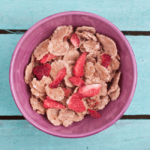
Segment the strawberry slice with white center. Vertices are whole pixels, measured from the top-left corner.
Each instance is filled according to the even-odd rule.
[[[65,97],[68,97],[70,95],[71,91],[71,89],[63,88],[64,94],[65,92]]]
[[[106,69],[108,67],[111,61],[111,56],[107,54],[103,54],[101,57],[102,61],[102,67],[103,65]]]
[[[79,47],[80,43],[80,39],[78,37],[76,33],[74,33],[71,38],[70,40],[72,44],[76,47]]]
[[[88,109],[89,112],[92,117],[96,118],[100,118],[101,116],[97,111],[90,109]]]
[[[43,103],[43,107],[46,108],[52,108],[65,109],[66,107],[58,102],[54,101],[54,100],[47,96]]]
[[[76,86],[84,86],[85,84],[83,80],[81,78],[77,77],[71,77],[70,76],[69,81],[75,85]]]
[[[76,62],[76,63],[73,69],[73,74],[77,77],[82,77],[84,74],[84,67],[87,53],[83,53],[78,59]]]
[[[82,97],[83,98],[81,94],[77,93],[75,93],[68,99],[67,103],[70,110],[71,109],[75,111],[76,112],[84,112],[85,111],[85,107],[82,101]]]
[[[64,69],[61,69],[58,73],[56,77],[52,83],[50,83],[49,87],[52,88],[56,88],[60,85],[66,74],[66,68],[62,68]]]
[[[46,54],[40,61],[40,63],[41,63],[43,64],[48,62],[51,61],[53,58],[58,57],[51,54]]]
[[[101,88],[101,85],[99,84],[93,84],[91,85],[83,86],[79,88],[78,93],[79,93],[85,97],[92,97],[98,95]]]

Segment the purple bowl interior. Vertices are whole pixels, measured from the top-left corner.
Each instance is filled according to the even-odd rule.
[[[117,121],[123,114],[129,105],[132,99],[134,92],[136,84],[137,76],[136,64],[134,55],[132,50],[129,44],[124,36],[115,26],[105,19],[99,16],[93,14],[82,12],[65,12],[67,13],[62,13],[51,16],[44,19],[36,24],[26,32],[19,42],[14,52],[11,63],[10,72],[10,85],[14,99],[19,109],[26,119],[32,124],[39,129],[49,134],[62,137],[71,137],[69,138],[83,137],[91,135],[101,131],[108,127]],[[25,66],[30,62],[30,58],[33,51],[38,44],[47,38],[53,33],[54,29],[61,25],[71,25],[74,27],[83,26],[92,26],[96,28],[97,32],[106,35],[111,38],[116,42],[119,53],[121,57],[121,62],[120,71],[122,72],[120,84],[121,88],[121,94],[117,101],[111,102],[106,106],[104,110],[100,111],[101,118],[97,119],[90,117],[89,115],[85,116],[85,119],[79,122],[73,124],[66,128],[62,126],[55,127],[47,120],[46,116],[39,115],[34,111],[32,109],[29,102],[30,94],[29,87],[25,84],[24,79],[24,74]]]

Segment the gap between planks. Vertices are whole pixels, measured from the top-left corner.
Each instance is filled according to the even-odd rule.
[[[134,119],[132,120],[137,119],[150,119],[150,115],[124,115],[119,119],[123,120],[130,119]],[[22,116],[0,116],[0,120],[24,120],[26,119]]]
[[[22,34],[26,32],[28,30],[26,29],[21,30],[17,29],[13,30],[15,29],[0,29],[0,34]],[[123,31],[121,32],[125,35],[137,36],[141,35],[146,36],[150,36],[150,31]]]

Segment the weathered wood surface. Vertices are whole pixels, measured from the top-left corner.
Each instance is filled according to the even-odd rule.
[[[9,149],[14,150],[30,150],[28,149],[37,150],[91,150],[114,150],[120,150],[124,149],[129,150],[148,150],[150,147],[150,141],[149,143],[150,135],[150,130],[149,126],[150,122],[149,120],[120,120],[112,126],[104,131],[95,135],[89,137],[77,139],[68,139],[55,137],[44,133],[35,128],[25,120],[21,121],[17,120],[15,121],[0,121],[0,149],[5,150]]]
[[[38,21],[50,15],[61,12],[68,11],[84,11],[94,13],[98,15],[102,16],[107,19],[113,23],[121,30],[126,30],[126,31],[130,30],[135,31],[139,30],[144,31],[148,31],[150,28],[150,10],[149,8],[150,4],[149,0],[124,0],[126,1],[110,0],[76,0],[45,0],[39,1],[35,0],[29,1],[31,0],[1,0],[0,3],[0,29],[27,29],[37,22]]]
[[[135,94],[133,99],[128,109],[125,114],[126,115],[131,115],[150,114],[150,108],[149,110],[150,103],[149,99],[150,95],[149,88],[150,90],[150,82],[149,78],[150,74],[150,65],[149,61],[150,57],[150,36],[126,36],[130,43],[132,47],[135,54],[138,68],[138,82]],[[0,70],[1,68],[0,75],[1,82],[0,91],[0,100],[1,98],[0,105],[0,115],[12,115],[10,116],[17,115],[21,115],[14,102],[10,91],[9,82],[9,67],[12,54],[16,45],[20,38],[21,38],[22,34],[6,34],[4,35],[0,34],[0,53],[1,51],[0,60]]]

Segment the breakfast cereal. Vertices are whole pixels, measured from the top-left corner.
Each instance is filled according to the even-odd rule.
[[[97,111],[105,108],[107,104],[111,101],[117,100],[120,94],[121,88],[120,90],[119,82],[121,74],[118,70],[120,66],[120,58],[115,42],[110,38],[104,35],[97,33],[95,28],[86,26],[77,27],[75,31],[71,25],[68,26],[60,26],[56,28],[52,35],[47,39],[41,42],[35,49],[31,57],[31,62],[26,66],[24,80],[25,78],[25,83],[29,85],[31,93],[30,103],[33,110],[39,114],[46,115],[48,120],[52,124],[56,126],[62,125],[66,128],[74,122],[78,122],[84,119],[85,115],[89,114],[93,117],[100,118],[101,116]]]

